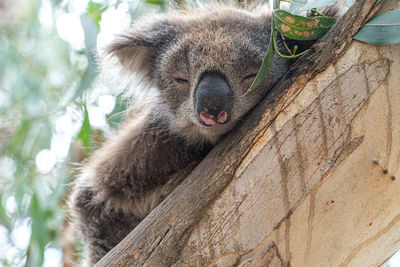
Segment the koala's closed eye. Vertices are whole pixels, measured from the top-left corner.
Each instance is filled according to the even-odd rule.
[[[184,78],[180,76],[178,76],[173,78],[174,82],[178,87],[187,88],[191,85],[190,84],[189,80]]]
[[[248,75],[247,75],[243,78],[241,82],[242,84],[248,86],[246,85],[251,85],[251,84],[254,80],[256,77],[258,72],[253,72],[255,73],[252,73]]]
[[[187,79],[179,77],[174,77],[174,81],[179,84],[182,85],[189,85],[189,81]]]

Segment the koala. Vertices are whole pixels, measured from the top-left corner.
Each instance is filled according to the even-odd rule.
[[[245,94],[256,76],[268,47],[271,28],[271,14],[267,11],[253,12],[230,6],[207,6],[209,7],[148,16],[138,21],[126,32],[120,35],[107,47],[103,58],[115,62],[121,72],[129,75],[124,89],[128,96],[138,91],[143,93],[152,92],[150,98],[139,108],[134,105],[115,135],[109,140],[85,163],[81,173],[74,182],[71,201],[75,226],[85,246],[89,265],[94,265],[144,219],[179,183],[179,174],[189,173],[192,168],[205,157],[222,136],[234,128],[288,70],[293,61],[275,55],[271,69],[262,83],[250,93]],[[297,45],[304,49],[311,45],[287,39],[287,47]],[[279,36],[276,43],[282,52],[286,49]],[[105,65],[104,72],[109,71]]]

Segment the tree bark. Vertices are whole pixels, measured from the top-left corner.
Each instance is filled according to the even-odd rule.
[[[400,189],[399,185],[400,171],[400,45],[375,46],[353,41],[352,37],[371,15],[376,11],[375,0],[359,0],[333,28],[315,45],[307,56],[300,59],[269,95],[249,115],[242,125],[225,137],[177,188],[117,246],[95,266],[349,266],[378,266],[399,248],[400,230]],[[398,4],[396,0],[386,0],[385,5]]]

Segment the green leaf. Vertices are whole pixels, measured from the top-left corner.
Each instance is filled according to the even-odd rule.
[[[282,10],[277,10],[273,12],[274,20],[277,30],[287,37],[291,39],[298,40],[315,40],[321,38],[336,22],[336,18],[326,17],[318,17],[310,18],[294,15],[286,11]]]
[[[145,0],[145,3],[153,5],[157,5],[161,7],[159,8],[164,8],[165,6],[165,1],[163,0]]]
[[[81,97],[84,93],[90,86],[94,80],[97,74],[97,66],[95,62],[94,61],[94,57],[89,57],[89,64],[81,80],[79,85],[74,94],[72,98],[72,100],[74,100],[79,97]]]
[[[100,3],[96,3],[91,1],[88,3],[87,12],[94,21],[95,22],[98,29],[100,29],[100,23],[102,14],[108,7]]]
[[[380,45],[385,44],[391,44],[400,43],[400,10],[394,10],[389,12],[377,15],[370,19],[359,31],[353,38],[359,41],[374,44]]]
[[[91,140],[92,134],[92,130],[90,124],[88,112],[85,104],[84,111],[84,118],[81,129],[77,137],[78,140],[79,138],[82,142],[82,144],[86,152],[90,152]]]
[[[271,34],[270,41],[268,45],[268,49],[261,66],[255,79],[245,94],[249,93],[260,84],[265,78],[268,73],[269,69],[272,65],[273,61],[274,51],[272,41],[272,37],[274,26],[274,21],[272,21],[271,26]]]
[[[16,187],[12,189],[15,193],[15,200],[17,204],[17,210],[18,214],[22,214],[25,212],[24,199],[24,198],[27,194],[27,189],[26,191],[27,184],[21,181],[22,179],[21,180],[17,182],[13,185]]]
[[[18,128],[11,138],[9,148],[11,153],[19,155],[21,155],[21,144],[23,144],[27,138],[27,136],[32,125],[32,121],[24,120],[22,120]]]
[[[33,193],[31,200],[30,210],[30,214],[32,219],[31,233],[31,241],[30,243],[32,247],[31,248],[35,251],[33,259],[28,262],[30,262],[29,266],[34,266],[34,264],[38,264],[35,266],[41,266],[43,262],[44,258],[44,250],[48,240],[48,236],[45,222],[46,218],[44,218],[43,213],[39,199],[36,193]]]
[[[44,261],[44,248],[42,249],[37,241],[31,239],[31,241],[27,255],[25,266],[28,267],[33,267],[42,266],[42,265]]]
[[[336,0],[312,0],[308,2],[306,1],[308,0],[291,0],[292,3],[289,10],[292,14],[298,14],[304,11],[311,10],[312,8],[316,8],[333,5],[334,4],[338,1]]]
[[[86,14],[81,14],[81,24],[84,30],[85,38],[86,55],[88,59],[88,66],[82,78],[80,83],[73,96],[72,99],[73,100],[83,95],[83,94],[90,86],[95,78],[97,74],[97,66],[95,52],[96,47],[97,43],[97,36],[99,31],[93,19]]]
[[[5,227],[10,230],[11,220],[12,219],[8,216],[6,211],[3,205],[3,198],[1,193],[0,195],[0,224],[4,226]]]
[[[110,113],[107,117],[108,124],[114,129],[116,129],[120,124],[124,118],[126,111],[128,107],[127,101],[125,100],[120,96],[116,98],[116,101],[114,109],[111,114]]]

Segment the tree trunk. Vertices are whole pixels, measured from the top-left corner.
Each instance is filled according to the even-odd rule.
[[[372,8],[376,0],[359,0],[321,41],[313,47],[308,56],[299,60],[265,100],[261,102],[242,125],[225,137],[179,186],[136,228],[117,246],[99,262],[97,266],[347,266],[376,266],[382,263],[399,248],[400,230],[400,170],[400,45],[375,46],[353,41],[352,37],[377,8]],[[387,11],[391,6],[400,7],[397,0],[383,1]]]

